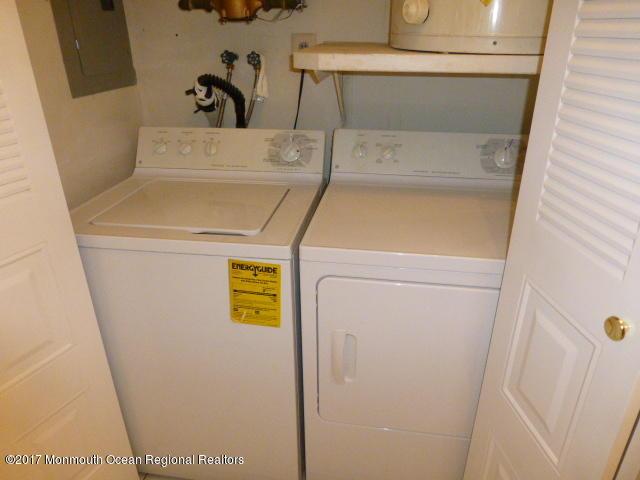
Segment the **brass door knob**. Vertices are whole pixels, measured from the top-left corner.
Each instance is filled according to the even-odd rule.
[[[611,316],[605,320],[604,329],[608,337],[612,340],[617,342],[622,341],[626,337],[629,332],[631,327],[628,323],[616,316]]]

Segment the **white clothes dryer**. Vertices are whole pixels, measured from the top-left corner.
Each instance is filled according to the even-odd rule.
[[[297,253],[299,241],[320,197],[324,157],[324,134],[320,132],[170,128],[141,128],[136,168],[132,177],[75,210],[72,216],[87,277],[134,454],[144,459],[139,471],[190,479],[300,479],[302,474],[299,377],[299,341],[297,301]],[[159,457],[160,464],[146,462],[145,455]]]
[[[335,132],[331,181],[300,246],[306,461],[308,480],[411,480],[420,479],[455,480],[462,479],[494,320],[513,215],[515,181],[519,159],[523,159],[525,139],[520,136],[341,130]]]

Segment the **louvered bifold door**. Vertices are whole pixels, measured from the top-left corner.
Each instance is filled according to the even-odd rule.
[[[30,189],[30,184],[23,160],[21,158],[11,116],[9,112],[7,101],[5,97],[2,85],[0,83],[0,201]]]
[[[640,221],[640,0],[556,0],[554,7],[512,238],[465,479],[589,480],[613,479],[640,407],[640,285],[640,248],[638,244]],[[621,340],[612,325],[625,333]]]
[[[579,243],[617,278],[622,278],[627,268],[637,235],[640,218],[640,2],[630,0],[604,1],[589,0],[581,6],[562,96],[540,211],[542,221],[558,229]]]
[[[133,480],[138,478],[134,465],[110,466],[106,464],[106,455],[129,456],[131,452],[100,337],[72,229],[14,0],[0,0],[0,480],[77,480]]]

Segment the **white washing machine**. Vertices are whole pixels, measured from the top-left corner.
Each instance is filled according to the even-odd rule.
[[[306,460],[307,480],[414,480],[418,479],[457,480],[462,478],[492,330],[510,232],[517,165],[523,154],[525,139],[518,136],[338,130],[335,134],[331,182],[300,246]]]
[[[143,128],[140,132],[136,171],[130,178],[74,211],[72,216],[83,261],[134,454],[159,456],[158,465],[144,461],[139,471],[187,479],[230,479],[299,480],[302,470],[299,374],[299,338],[297,304],[297,245],[320,197],[324,156],[323,132],[157,128]]]

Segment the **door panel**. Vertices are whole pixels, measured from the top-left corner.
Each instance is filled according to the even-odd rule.
[[[0,0],[0,426],[0,479],[94,479],[135,480],[137,476],[134,466],[46,466],[43,456],[37,464],[9,466],[4,460],[5,455],[131,455],[130,449],[91,303],[49,139],[14,0]]]
[[[596,363],[598,343],[574,321],[561,313],[530,284],[526,284],[524,290],[517,318],[516,331],[507,363],[507,370],[503,391],[512,406],[554,464],[558,463],[572,424],[577,415],[577,410],[589,385],[588,380]]]
[[[72,347],[69,328],[62,307],[52,271],[44,247],[40,246],[6,260],[0,267],[0,309],[3,313],[3,320],[0,326],[0,336],[14,340],[0,351],[0,393],[31,374],[44,364],[53,360]]]
[[[492,461],[492,444],[499,444],[515,475],[522,480],[612,479],[633,425],[627,418],[638,416],[634,395],[640,361],[640,337],[634,333],[640,319],[640,249],[638,240],[640,225],[640,88],[638,73],[638,41],[640,29],[640,0],[555,0],[554,8],[507,264],[465,477],[470,480],[480,477]],[[622,318],[632,329],[623,341],[610,340],[604,328],[605,320],[613,315]]]
[[[515,474],[512,467],[509,462],[501,447],[496,442],[494,437],[490,443],[486,466],[481,480],[517,480],[518,477]]]
[[[636,419],[634,431],[627,445],[623,461],[617,474],[616,480],[636,480],[640,479],[640,430],[637,425],[640,417]]]
[[[329,277],[318,284],[318,339],[319,413],[323,419],[335,422],[468,438],[471,434],[498,296],[497,290],[491,289]]]
[[[88,445],[95,446],[96,442],[87,437],[86,432],[82,425],[90,424],[92,412],[87,398],[84,391],[80,391],[75,399],[65,405],[44,422],[25,434],[16,447],[18,451],[33,452],[46,452],[50,455],[57,455],[61,457],[69,457],[76,456],[80,452],[86,451]],[[32,473],[32,478],[58,480],[63,480],[71,478],[96,479],[100,477],[99,473],[103,468],[99,465],[65,465],[47,466],[41,463]]]

